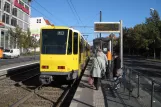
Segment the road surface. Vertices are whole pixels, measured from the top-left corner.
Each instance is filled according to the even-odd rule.
[[[159,83],[160,83],[160,84],[156,84],[155,83],[154,90],[154,98],[156,98],[160,103],[161,101],[161,74],[161,62],[155,61],[151,61],[144,58],[143,58],[136,56],[124,56],[124,65],[125,65],[132,68],[133,69],[140,72],[144,75],[146,76],[142,76],[140,77],[140,81],[142,89],[148,93],[149,93],[149,95],[151,94],[152,86],[151,87],[152,81],[147,78],[146,77],[149,77],[153,79]],[[132,77],[137,83],[137,78],[136,73],[132,73]],[[150,99],[149,100],[150,102]]]
[[[26,62],[26,61],[39,60],[39,56],[36,56],[34,60],[34,56],[20,56],[19,58],[7,59],[0,59],[0,67],[6,65],[17,63]]]

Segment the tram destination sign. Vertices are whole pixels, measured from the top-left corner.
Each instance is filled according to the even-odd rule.
[[[94,25],[94,32],[120,32],[120,22],[95,22]]]

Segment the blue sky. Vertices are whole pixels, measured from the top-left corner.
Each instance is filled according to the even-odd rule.
[[[123,20],[123,26],[125,27],[132,27],[136,25],[145,21],[145,18],[150,16],[150,8],[154,8],[158,11],[160,16],[161,16],[161,0],[33,0],[31,3],[31,16],[34,17],[43,17],[48,20],[55,25],[71,26],[75,26],[78,31],[79,29],[82,33],[86,33],[86,35],[89,35],[87,39],[90,43],[94,37],[95,34],[93,30],[94,22],[98,22],[99,20],[99,12],[102,11],[102,21],[105,22],[118,22],[119,20]],[[72,8],[74,12],[74,10],[71,4],[73,4],[76,11],[79,17],[79,19],[75,13],[76,12],[73,13],[71,9]],[[89,26],[88,28],[78,27],[76,27],[77,26]],[[103,36],[107,36],[110,34],[103,34]]]

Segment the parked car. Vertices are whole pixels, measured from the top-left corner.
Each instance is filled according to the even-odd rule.
[[[20,50],[18,49],[5,49],[3,53],[3,58],[18,58],[20,55]]]

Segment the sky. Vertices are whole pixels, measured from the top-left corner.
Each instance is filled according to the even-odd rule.
[[[43,17],[48,20],[53,24],[56,26],[72,26],[83,34],[89,36],[87,37],[88,42],[92,42],[96,35],[96,33],[94,33],[94,22],[99,22],[100,20],[100,11],[102,11],[102,22],[119,22],[121,19],[123,22],[123,27],[133,27],[137,24],[143,23],[147,17],[150,17],[150,8],[152,8],[158,11],[158,12],[161,17],[161,0],[32,0],[31,5],[31,17]],[[104,37],[110,35],[105,33],[101,35]],[[88,27],[83,27],[86,26]]]

